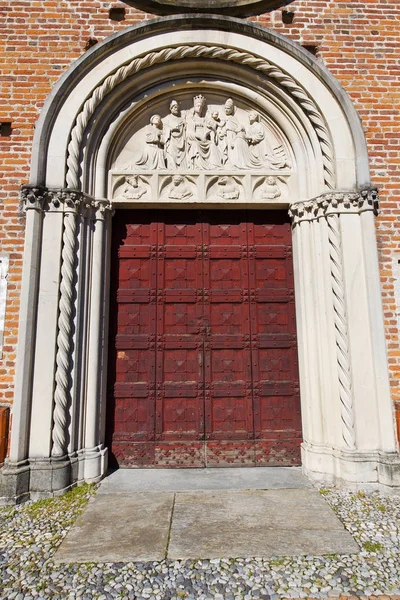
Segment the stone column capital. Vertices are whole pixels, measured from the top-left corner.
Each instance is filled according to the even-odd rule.
[[[95,220],[105,220],[106,216],[108,212],[112,213],[112,206],[111,202],[107,199],[93,199],[91,202],[91,206],[93,210]]]
[[[20,192],[20,212],[22,213],[34,209],[40,211],[44,211],[44,205],[46,197],[47,190],[44,186],[34,185],[27,184],[22,186]]]
[[[311,221],[326,217],[333,214],[360,214],[366,211],[372,211],[377,215],[379,195],[377,188],[368,188],[357,191],[337,191],[324,193],[317,197],[309,200],[292,204],[289,208],[289,215],[292,220],[293,226],[303,221]]]
[[[20,195],[21,211],[25,212],[32,209],[48,212],[70,212],[78,214],[87,198],[87,197],[82,191],[65,188],[63,189],[49,189],[44,186],[39,186],[27,184],[21,187]]]
[[[46,195],[46,203],[45,208],[47,212],[58,212],[78,214],[85,200],[85,195],[81,191],[65,188],[66,189],[47,190]]]

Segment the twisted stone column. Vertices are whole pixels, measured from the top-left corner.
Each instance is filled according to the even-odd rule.
[[[335,334],[337,354],[338,373],[341,405],[342,431],[343,439],[348,449],[355,449],[356,445],[356,441],[354,423],[354,413],[351,368],[349,350],[349,344],[347,326],[347,320],[344,285],[339,216],[338,214],[331,214],[327,216],[330,262],[334,316]]]
[[[76,228],[77,206],[82,198],[80,193],[66,190],[57,193],[57,200],[64,205],[64,225],[61,264],[61,274],[59,308],[56,363],[54,402],[52,439],[53,443],[52,450],[52,457],[61,457],[66,455],[68,444],[68,429],[69,409],[71,400],[70,395],[70,377],[73,295],[76,236]]]

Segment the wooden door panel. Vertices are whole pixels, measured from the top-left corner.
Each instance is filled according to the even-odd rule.
[[[252,247],[252,264],[250,270],[250,296],[256,300],[250,304],[250,312],[254,401],[254,429],[256,442],[255,465],[294,464],[299,461],[299,449],[301,441],[301,431],[296,337],[293,272],[291,252],[291,233],[289,223],[277,215],[274,224],[266,223],[262,215],[255,215],[254,222],[249,225],[249,247]]]
[[[201,316],[199,312],[197,300],[197,295],[194,293],[192,298],[182,295],[176,298],[166,296],[166,301],[164,307],[164,321],[166,333],[164,339],[174,339],[175,336],[188,334],[191,335],[200,333]]]
[[[289,433],[293,437],[298,437],[300,421],[300,416],[296,400],[294,394],[288,395],[275,395],[261,396],[260,409],[260,420],[262,436],[264,438],[276,439],[278,437],[283,438],[287,438]]]
[[[293,305],[288,303],[287,299],[283,294],[280,302],[267,302],[260,300],[260,296],[256,296],[258,301],[254,309],[255,313],[254,318],[257,324],[257,331],[259,336],[265,335],[270,336],[274,334],[281,334],[279,338],[275,336],[275,340],[288,338],[286,337],[294,335],[291,332],[295,319],[294,309]]]
[[[157,365],[156,388],[156,440],[162,442],[201,439],[204,435],[204,423],[203,352],[200,325],[202,321],[202,308],[198,290],[202,288],[202,254],[197,251],[203,236],[195,218],[191,221],[174,222],[178,215],[166,211],[158,221],[157,276]],[[171,461],[174,454],[172,443],[164,447]],[[163,443],[158,448],[158,459],[163,461]]]
[[[205,361],[206,409],[206,440],[220,440],[219,451],[207,456],[207,464],[220,465],[237,462],[240,445],[230,444],[230,440],[246,440],[252,437],[253,427],[251,376],[251,352],[249,342],[249,310],[247,294],[248,285],[247,238],[245,214],[241,212],[218,215],[212,214],[204,225],[204,289],[209,292],[204,297],[204,319],[206,326]]]
[[[114,456],[123,466],[218,466],[231,465],[298,464],[301,436],[290,224],[283,213],[232,211],[126,211],[126,219],[120,210],[116,217],[113,257],[117,268],[113,271],[111,322],[110,406],[112,410],[109,438]]]
[[[115,407],[113,446],[117,449],[127,441],[135,443],[154,439],[155,391],[155,338],[154,331],[156,319],[155,297],[153,292],[156,281],[155,272],[155,257],[152,248],[156,239],[156,228],[149,223],[141,225],[128,224],[122,228],[117,254],[117,271],[118,289],[116,295],[116,332],[114,345],[115,367],[115,382],[114,387]]]
[[[223,302],[225,296],[211,295],[210,302],[211,307],[210,314],[210,325],[214,340],[218,340],[218,336],[236,336],[240,337],[242,335],[243,318],[248,319],[248,315],[243,315],[243,309],[241,299],[242,294],[227,293],[226,302]]]

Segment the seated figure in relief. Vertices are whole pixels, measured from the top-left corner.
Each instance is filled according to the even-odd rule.
[[[282,145],[274,149],[270,146],[267,137],[267,130],[261,122],[259,114],[255,111],[251,111],[248,116],[249,120],[249,125],[246,129],[246,138],[248,142],[250,151],[250,162],[255,168],[264,167],[276,169],[284,168],[287,164],[286,154]]]
[[[181,168],[185,168],[185,121],[181,114],[180,108],[178,102],[173,99],[169,104],[170,114],[164,118],[163,123],[165,146],[165,154],[166,164],[168,169]]]
[[[163,124],[160,115],[156,114],[150,117],[150,124],[146,127],[145,136],[145,146],[142,153],[136,161],[136,165],[143,167],[146,169],[165,169],[164,145]]]
[[[189,188],[184,177],[180,175],[174,175],[172,178],[172,182],[169,187],[168,192],[168,198],[174,200],[182,200],[187,199],[193,195],[191,190]]]
[[[212,162],[211,155],[212,135],[212,131],[209,125],[209,119],[206,115],[206,100],[204,96],[200,95],[193,98],[193,108],[188,111],[186,118],[187,161],[189,169],[209,169]]]
[[[122,188],[121,192],[117,197],[121,199],[132,200],[137,200],[147,193],[146,187],[141,184],[138,175],[133,175],[135,176],[125,178],[125,183]]]

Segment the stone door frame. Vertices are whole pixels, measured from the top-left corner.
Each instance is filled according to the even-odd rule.
[[[56,85],[43,110],[34,139],[30,184],[22,187],[22,200],[27,214],[11,451],[3,475],[7,497],[42,496],[59,492],[80,481],[99,481],[107,471],[107,450],[104,445],[108,315],[108,285],[112,212],[119,205],[107,199],[107,177],[117,132],[143,104],[142,89],[157,97],[175,83],[183,90],[191,76],[190,91],[202,82],[250,101],[281,126],[290,141],[298,169],[297,195],[285,202],[293,222],[293,242],[303,433],[302,459],[304,471],[315,480],[391,486],[400,484],[399,456],[389,384],[374,221],[378,196],[370,181],[366,144],[361,123],[349,97],[327,70],[298,45],[273,32],[233,18],[195,15],[162,18],[129,28],[104,40],[75,63]],[[218,80],[213,64],[226,70]]]

